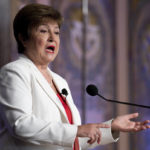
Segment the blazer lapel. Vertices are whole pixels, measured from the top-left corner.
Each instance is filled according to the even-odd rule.
[[[26,56],[23,55],[19,58],[22,59],[27,63],[29,63],[30,66],[32,70],[32,72],[34,75],[37,81],[41,87],[48,96],[57,106],[64,117],[65,121],[69,123],[68,118],[66,114],[65,110],[62,104],[57,96],[53,90],[50,86],[49,84],[38,69],[33,63],[31,60],[26,57]],[[73,100],[70,92],[69,91],[68,86],[66,82],[64,82],[64,80],[59,77],[49,69],[48,69],[50,72],[52,76],[54,82],[56,86],[58,91],[59,91],[60,94],[64,88],[68,91],[69,94],[68,95],[66,98],[67,104],[68,104],[70,108],[72,113],[73,121],[76,124],[80,124],[81,122],[79,113],[74,103],[73,104]]]
[[[66,121],[69,123],[69,121],[67,115],[63,106],[59,99],[55,93],[46,80],[40,72],[36,67],[34,64],[33,64],[35,68],[34,71],[35,69],[35,76],[38,82],[42,88],[53,101],[55,103],[62,113]],[[72,97],[70,92],[66,98],[67,103],[70,108],[70,109],[72,113],[73,123],[76,124],[81,124],[81,121],[79,113],[74,103],[73,102]],[[50,72],[52,76],[53,80],[53,82],[54,82],[59,93],[62,93],[62,89],[64,89],[65,88],[68,92],[68,88],[66,84],[62,79],[60,80],[61,79],[55,76],[53,72],[48,69]]]
[[[60,94],[61,92],[62,94],[62,89],[66,89],[68,93],[68,95],[66,97],[66,101],[68,105],[69,106],[72,113],[73,123],[76,124],[81,124],[81,121],[79,112],[76,107],[74,103],[70,92],[68,91],[70,91],[67,84],[62,80],[61,80],[56,76],[55,76],[53,72],[49,70],[53,78],[53,80]]]
[[[34,76],[41,87],[48,96],[49,96],[50,100],[51,100],[56,104],[60,111],[63,115],[66,121],[69,122],[64,108],[63,107],[59,99],[56,94],[50,86],[49,84],[41,73],[38,69],[33,63],[31,60],[30,60],[25,56],[22,57],[22,58],[29,62],[30,66],[32,70],[32,72],[34,75]]]

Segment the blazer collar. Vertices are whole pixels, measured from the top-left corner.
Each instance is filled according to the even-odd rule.
[[[57,106],[60,110],[60,111],[63,115],[65,120],[69,123],[65,110],[63,106],[58,97],[49,84],[38,69],[31,60],[26,57],[25,55],[22,55],[21,54],[20,59],[24,59],[25,61],[29,63],[30,67],[31,68],[34,75],[34,76],[41,87],[49,97]],[[62,80],[61,80],[57,77],[54,74],[50,69],[48,69],[50,72],[52,76],[53,80],[56,85],[59,92],[61,93],[61,92],[63,88],[68,88],[64,85],[66,84],[63,84]]]

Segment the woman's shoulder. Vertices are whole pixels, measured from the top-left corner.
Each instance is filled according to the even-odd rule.
[[[23,86],[27,87],[27,89],[30,89],[30,85],[33,77],[32,76],[32,71],[27,63],[26,63],[20,59],[18,59],[5,65],[1,68],[0,73],[0,86],[3,85],[7,86],[8,88],[8,86],[14,88],[19,85],[22,89]]]
[[[29,66],[25,63],[19,59],[16,60],[11,62],[10,62],[2,67],[1,70],[2,71],[10,70],[14,70],[15,71],[16,70],[17,71],[23,70],[29,68]],[[20,70],[18,70],[18,69],[19,69]]]
[[[25,76],[25,75],[29,75],[31,71],[30,66],[28,63],[29,62],[27,62],[22,59],[18,58],[17,60],[10,62],[2,67],[0,70],[0,76],[4,76],[8,74],[16,74],[20,75],[18,74]]]

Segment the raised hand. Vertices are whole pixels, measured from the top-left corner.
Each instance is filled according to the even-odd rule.
[[[132,113],[134,114],[130,114],[116,117],[113,121],[112,124],[112,131],[116,131],[129,132],[134,132],[144,130],[150,128],[150,125],[147,124],[150,123],[150,120],[148,120],[141,122],[131,121],[130,119],[136,118],[140,115],[137,113]]]
[[[98,124],[87,124],[78,126],[77,137],[87,137],[89,138],[88,143],[91,144],[93,144],[96,140],[99,145],[101,138],[101,133],[99,129],[100,128],[109,128],[110,126],[106,124],[96,123]]]

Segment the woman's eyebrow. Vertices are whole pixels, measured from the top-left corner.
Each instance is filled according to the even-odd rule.
[[[41,24],[38,26],[44,26],[49,27],[47,24]]]
[[[56,26],[55,29],[60,29],[59,26]]]
[[[49,28],[49,25],[45,24],[41,24],[40,26],[44,26],[48,28]],[[59,29],[59,26],[57,25],[56,24],[54,28],[56,29]]]

